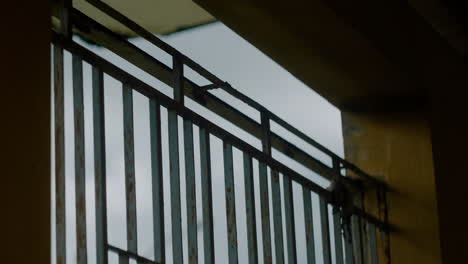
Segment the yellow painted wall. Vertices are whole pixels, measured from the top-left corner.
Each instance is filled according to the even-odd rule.
[[[342,113],[343,131],[345,145],[345,155],[347,159],[364,169],[368,173],[381,179],[388,183],[393,190],[388,195],[389,220],[397,229],[390,237],[390,245],[391,263],[406,264],[425,263],[423,264],[441,263],[435,179],[434,173],[430,129],[429,123],[421,113],[384,114]],[[366,205],[372,210],[375,209],[375,203],[367,201]],[[381,259],[380,263],[386,263]]]

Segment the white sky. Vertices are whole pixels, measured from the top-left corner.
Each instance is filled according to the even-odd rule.
[[[258,50],[220,23],[216,23],[162,38],[167,42],[237,89],[255,100],[291,124],[339,155],[343,154],[340,114],[338,110]],[[105,77],[106,127],[106,140],[108,193],[109,243],[126,248],[125,215],[125,200],[122,134],[122,111],[121,84],[109,77]],[[152,259],[152,211],[150,177],[148,103],[147,99],[134,92],[134,113],[138,216],[139,253]],[[67,66],[65,73],[66,127],[67,218],[68,252],[67,256],[69,263],[74,263],[76,258],[74,196],[74,153],[71,72],[71,66]],[[215,230],[215,256],[218,263],[223,263],[227,256],[225,217],[224,178],[222,171],[221,140],[212,137],[213,183]],[[88,243],[90,263],[94,263],[94,176],[93,165],[90,66],[85,64],[84,79],[87,192],[88,210]],[[243,198],[244,187],[241,163],[241,152],[235,149],[234,153],[237,215],[238,221],[239,260],[242,264],[246,258],[245,227],[245,210]],[[162,122],[163,128],[163,163],[165,191],[166,237],[167,244],[166,253],[169,264],[171,259],[170,236],[170,214],[167,148],[167,114],[163,108]],[[88,47],[102,56],[170,96],[173,90],[111,53],[95,47]],[[297,184],[294,188],[297,233],[298,263],[305,262],[303,229],[302,198],[302,191]],[[259,148],[260,142],[217,116],[188,100],[187,106]],[[170,57],[142,39],[132,39],[133,43],[170,66]],[[305,176],[325,186],[327,183],[306,169],[275,153],[274,156]],[[328,163],[317,151],[273,125],[273,130],[301,148]],[[219,90],[212,92],[258,121],[259,115]],[[198,155],[195,150],[197,186],[197,203],[201,204]],[[197,83],[206,84],[204,80],[192,72],[187,70],[185,75]],[[201,229],[198,235],[199,256],[203,253]],[[181,185],[185,183],[183,157],[181,157]],[[186,215],[184,208],[182,212],[183,233],[186,233]],[[198,151],[198,128],[194,128],[195,148]],[[185,188],[181,187],[182,208],[185,207]],[[179,121],[181,154],[183,145],[182,132],[182,123]],[[187,248],[184,244],[184,259],[187,260]],[[197,210],[197,217],[201,222],[201,210]],[[70,56],[66,54],[66,63],[71,64]],[[318,212],[314,209],[314,217],[318,220]],[[317,252],[320,252],[321,244],[317,242]],[[260,223],[258,222],[256,230],[260,231]],[[258,244],[261,249],[261,239],[260,235]],[[257,207],[257,218],[261,215]],[[312,202],[317,205],[315,196]],[[258,180],[254,182],[258,189]],[[316,237],[318,242],[318,231]]]

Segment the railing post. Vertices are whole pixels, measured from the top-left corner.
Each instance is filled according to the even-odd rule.
[[[71,20],[70,11],[73,7],[72,0],[60,0],[59,5],[60,28],[60,32],[63,36],[67,38],[71,38],[72,36],[72,25]]]
[[[178,125],[178,116],[175,109],[168,109],[168,120],[169,152],[170,174],[171,205],[172,235],[172,240],[173,262],[183,264],[182,230],[181,214],[180,181],[179,152]],[[178,103],[183,104],[183,65],[179,57],[173,57],[174,99]]]
[[[276,263],[280,264],[284,263],[284,254],[283,229],[281,203],[281,193],[280,188],[279,175],[278,171],[271,169],[271,187],[272,197],[273,215],[274,235]],[[271,142],[271,137],[270,118],[267,112],[261,112],[262,132],[262,144],[263,150],[266,154],[270,156],[272,155]],[[265,187],[268,188],[267,182]]]
[[[272,262],[271,239],[270,226],[269,197],[268,190],[267,165],[265,163],[259,161],[259,176],[260,198],[261,212],[262,234],[263,247],[264,263],[269,264],[273,263]],[[268,117],[263,113],[261,113],[262,137],[262,148],[264,153],[271,155],[270,123]]]

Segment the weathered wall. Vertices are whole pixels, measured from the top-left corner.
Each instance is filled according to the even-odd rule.
[[[1,122],[0,136],[1,184],[0,199],[1,215],[0,220],[1,232],[0,249],[1,247],[0,263],[36,263],[43,264],[50,263],[50,64],[50,16],[48,10],[49,6],[47,1],[29,1],[25,2],[11,1],[5,1],[0,12],[0,30],[3,36],[0,46],[1,87],[0,104]]]
[[[346,158],[355,163],[373,176],[379,177],[390,185],[393,190],[388,196],[389,220],[398,230],[390,235],[391,263],[406,264],[421,263],[430,264],[441,263],[436,191],[429,123],[421,113],[382,114],[344,113],[342,115]],[[375,207],[375,204],[367,202],[367,206]]]

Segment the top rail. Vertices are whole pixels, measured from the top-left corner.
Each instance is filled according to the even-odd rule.
[[[350,170],[370,183],[382,185],[382,183],[369,175],[355,165],[345,160],[316,141],[311,138],[301,131],[279,117],[260,104],[233,88],[229,83],[225,82],[213,74],[191,59],[163,41],[159,38],[107,4],[99,0],[85,0],[90,4],[119,22],[133,31],[138,35],[172,56],[180,58],[183,63],[212,83],[204,87],[198,87],[206,90],[210,89],[219,88],[223,90],[251,107],[255,109],[293,134],[306,142],[331,158],[339,162],[341,168]],[[286,140],[279,140],[282,147],[275,145],[272,146],[290,156],[297,152],[303,160],[309,162],[313,159],[311,156],[304,158],[307,154],[291,144],[285,144]],[[323,173],[322,171],[321,175],[328,179],[332,179],[334,172]],[[299,160],[300,163],[310,168],[310,166]],[[273,137],[278,138],[279,136],[273,134]],[[320,162],[316,158],[314,163]]]

